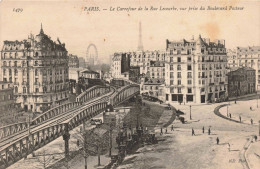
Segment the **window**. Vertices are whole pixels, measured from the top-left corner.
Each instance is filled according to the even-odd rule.
[[[26,93],[26,87],[23,87],[23,93]]]
[[[39,88],[35,88],[35,92],[38,93],[39,92]]]
[[[9,70],[9,76],[13,75],[12,74],[12,70],[10,68]]]
[[[189,63],[191,61],[191,57],[189,57],[187,59]]]
[[[170,72],[170,78],[173,78],[173,72]]]
[[[18,93],[18,87],[16,85],[15,89],[15,93]]]
[[[187,70],[192,70],[192,69],[191,65],[187,65]]]
[[[188,78],[192,78],[191,73],[192,72],[188,72]]]
[[[170,70],[173,70],[173,65],[170,65]]]
[[[7,66],[7,64],[5,60],[3,63],[3,66]]]
[[[14,70],[15,76],[19,75],[18,74],[18,73],[17,69]]]
[[[38,66],[38,61],[35,61],[35,66]]]
[[[3,69],[3,74],[5,77],[6,73],[6,69]]]
[[[188,88],[188,93],[192,93],[192,88]]]
[[[178,62],[181,62],[181,58],[179,56],[177,59]]]
[[[173,82],[175,81],[171,80],[170,81],[170,85],[173,85]]]
[[[173,57],[170,57],[170,62],[173,62]]]
[[[38,76],[38,69],[35,69],[35,76]]]
[[[191,85],[192,84],[192,80],[188,80],[188,84]]]
[[[177,70],[181,70],[181,65],[178,65],[177,68]]]
[[[173,55],[173,50],[170,50],[170,55]]]
[[[181,85],[181,80],[178,80],[178,85]]]
[[[178,72],[177,75],[178,78],[181,78],[181,72]]]
[[[181,93],[181,88],[178,88],[178,93]]]

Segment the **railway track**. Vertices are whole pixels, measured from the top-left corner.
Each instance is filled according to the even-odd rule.
[[[30,128],[31,133],[33,133],[43,129],[44,128],[58,124],[62,123],[70,119],[78,113],[93,105],[100,102],[109,101],[110,96],[111,96],[117,91],[113,88],[112,87],[112,91],[104,95],[98,97],[94,99],[88,101],[84,103],[79,107],[73,108],[69,110],[64,113],[60,114],[53,118],[47,120],[37,125],[32,125]],[[4,149],[7,146],[28,135],[28,130],[24,130],[17,133],[10,138],[8,138],[1,140],[0,147],[0,151]]]

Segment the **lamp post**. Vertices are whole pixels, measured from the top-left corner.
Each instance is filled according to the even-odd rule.
[[[257,96],[257,109],[258,107],[258,97],[260,96]]]
[[[260,119],[259,121],[259,137],[260,135]]]
[[[192,119],[191,114],[191,104],[190,107],[190,121]]]
[[[228,116],[228,106],[230,105],[227,105],[227,118]]]

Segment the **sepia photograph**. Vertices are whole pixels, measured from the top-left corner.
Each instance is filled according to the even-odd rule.
[[[0,0],[0,169],[260,169],[260,1],[256,0]]]

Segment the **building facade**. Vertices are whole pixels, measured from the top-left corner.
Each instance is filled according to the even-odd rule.
[[[0,120],[1,124],[8,124],[8,121],[16,120],[15,119],[18,112],[17,105],[16,106],[14,97],[13,88],[13,83],[6,82],[0,81]]]
[[[147,73],[150,78],[163,79],[165,79],[165,62],[163,61],[150,61],[150,66],[148,67],[148,71]]]
[[[70,54],[69,57],[69,68],[79,68],[79,60],[77,56],[75,55]]]
[[[251,46],[249,47],[237,47],[236,51],[237,53],[238,66],[241,67],[248,67],[252,68],[256,70],[256,90],[259,91],[260,91],[260,46]]]
[[[17,103],[21,103],[21,107],[26,110],[30,110],[34,112],[42,112],[53,106],[64,103],[68,98],[68,92],[69,88],[68,85],[69,81],[68,74],[68,60],[67,51],[63,42],[62,44],[58,38],[56,43],[48,36],[44,32],[42,28],[37,36],[30,35],[27,40],[19,41],[4,41],[4,44],[2,48],[1,55],[2,81],[14,83],[14,94]]]
[[[237,97],[249,94],[253,94],[256,93],[256,87],[255,89],[256,83],[256,75],[255,77],[256,71],[252,68],[246,67],[242,67],[228,73],[228,97],[231,98]]]
[[[231,49],[227,50],[228,65],[228,68],[232,69],[233,68],[237,68],[238,66],[238,61],[237,54],[236,50],[232,50]]]
[[[188,41],[184,39],[179,41],[166,41],[167,50],[169,53],[166,60],[165,65],[165,86],[164,90],[166,102],[177,103],[187,102],[198,103],[214,102],[220,100],[226,99],[227,95],[227,76],[226,78],[227,58],[225,44],[225,40],[217,40],[211,43],[209,39],[202,39],[200,35],[197,40],[192,39]]]

